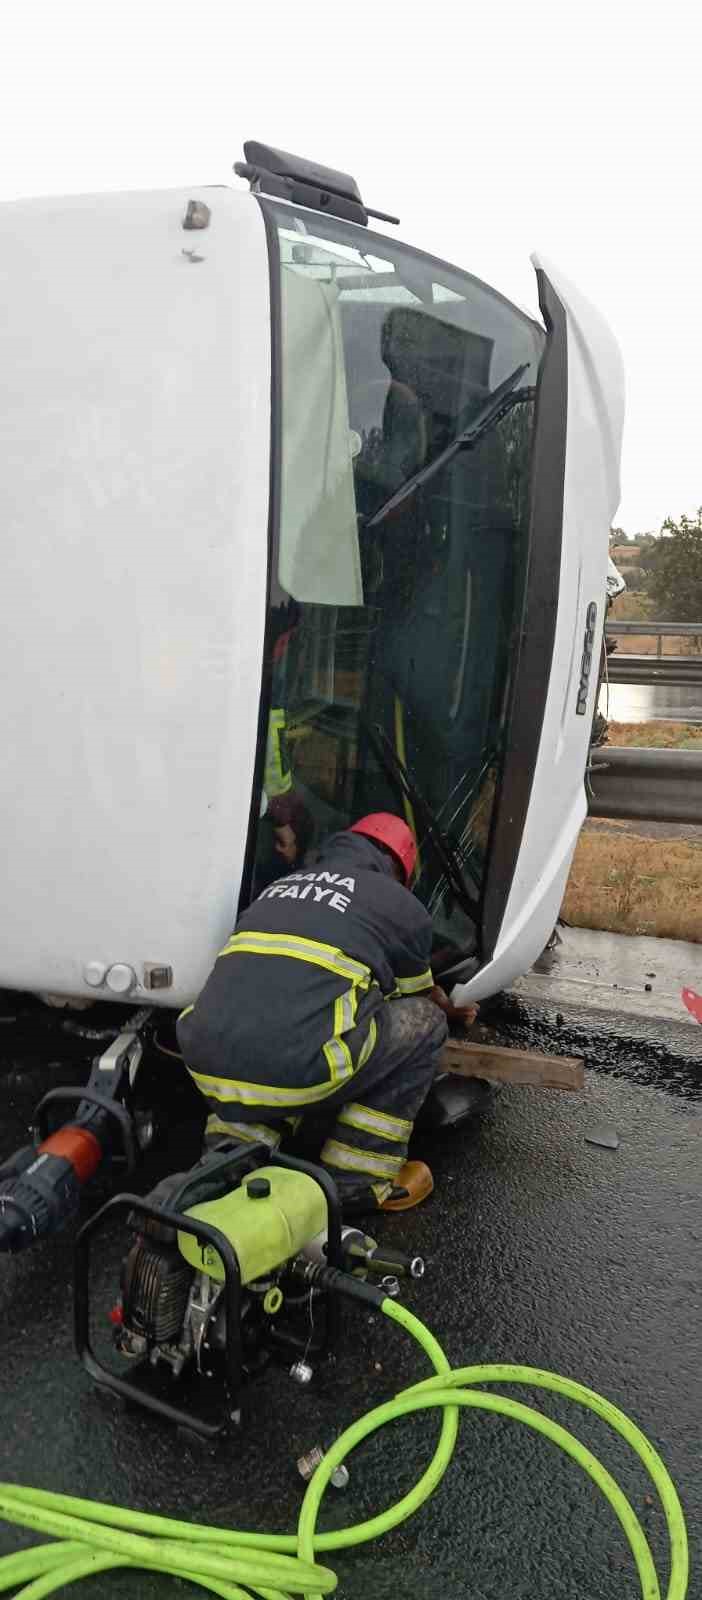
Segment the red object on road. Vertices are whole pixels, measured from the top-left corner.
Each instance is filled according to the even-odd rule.
[[[693,990],[688,988],[684,988],[681,993],[681,997],[687,1009],[696,1020],[702,1024],[702,996],[698,994]]]

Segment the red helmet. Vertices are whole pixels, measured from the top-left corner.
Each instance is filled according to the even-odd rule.
[[[404,821],[394,814],[383,812],[368,815],[360,819],[350,827],[350,831],[364,836],[389,850],[402,869],[405,884],[409,885],[415,869],[417,857],[417,849],[414,837],[410,829]]]

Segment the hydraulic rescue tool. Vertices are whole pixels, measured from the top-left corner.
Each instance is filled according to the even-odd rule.
[[[113,1198],[81,1228],[76,1244],[75,1331],[77,1350],[96,1383],[207,1438],[240,1421],[246,1382],[272,1359],[285,1364],[294,1380],[304,1385],[312,1378],[314,1362],[335,1349],[339,1330],[339,1294],[376,1301],[364,1279],[372,1275],[391,1298],[399,1292],[399,1277],[422,1277],[423,1260],[381,1247],[356,1227],[343,1226],[339,1199],[333,1180],[324,1169],[290,1157],[271,1153],[264,1143],[209,1153],[192,1171],[169,1176],[145,1199],[124,1193]],[[95,1324],[90,1293],[91,1247],[116,1218],[126,1219],[133,1238],[121,1266],[119,1297],[107,1312],[115,1351],[130,1365],[124,1376],[96,1352],[90,1336]]]
[[[135,1107],[134,1088],[144,1049],[140,1033],[150,1014],[149,1007],[137,1012],[95,1063],[86,1086],[54,1087],[45,1094],[33,1114],[33,1143],[22,1148],[0,1166],[0,1252],[16,1253],[63,1226],[76,1213],[82,1188],[98,1170],[113,1166],[131,1174],[141,1153],[151,1142],[153,1127],[151,1115]],[[52,1112],[67,1105],[76,1107],[72,1120],[52,1129]]]

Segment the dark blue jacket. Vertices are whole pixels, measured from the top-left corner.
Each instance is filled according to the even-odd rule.
[[[389,858],[364,837],[346,831],[330,838],[315,865],[278,879],[243,913],[195,1005],[183,1014],[177,1027],[181,1051],[197,1083],[214,1107],[236,1101],[250,1108],[285,1110],[286,1104],[313,1104],[341,1086],[369,1057],[375,1044],[377,1012],[392,998],[429,991],[434,983],[430,969],[432,921],[418,900],[395,879]]]

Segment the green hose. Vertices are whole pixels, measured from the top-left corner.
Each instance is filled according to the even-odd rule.
[[[304,1497],[296,1535],[270,1535],[233,1531],[190,1523],[9,1484],[0,1484],[0,1514],[8,1521],[54,1537],[57,1543],[37,1546],[0,1559],[0,1593],[15,1590],[15,1600],[40,1600],[80,1578],[123,1566],[148,1568],[185,1578],[225,1600],[287,1600],[297,1593],[314,1600],[336,1589],[336,1574],[316,1560],[321,1553],[357,1546],[389,1531],[414,1513],[433,1493],[449,1465],[455,1444],[460,1410],[470,1408],[502,1414],[525,1424],[552,1441],[581,1466],[602,1491],[624,1530],[637,1568],[642,1600],[660,1600],[660,1588],[647,1539],[635,1512],[610,1474],[572,1434],[543,1414],[516,1400],[475,1389],[476,1384],[513,1383],[550,1390],[592,1410],[626,1440],[647,1470],[659,1494],[665,1515],[670,1543],[670,1570],[666,1600],[685,1600],[688,1580],[688,1553],[685,1523],[678,1496],[662,1460],[640,1430],[610,1402],[578,1383],[538,1369],[511,1365],[484,1365],[451,1370],[440,1345],[418,1319],[391,1299],[383,1300],[382,1311],[414,1337],[430,1360],[436,1374],[356,1420],[337,1440],[318,1467]],[[443,1411],[440,1436],[432,1459],[414,1488],[387,1511],[341,1532],[316,1533],[320,1504],[333,1471],[365,1438],[399,1417],[429,1408]]]

